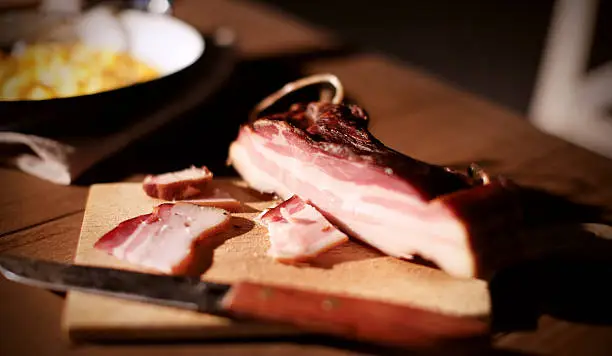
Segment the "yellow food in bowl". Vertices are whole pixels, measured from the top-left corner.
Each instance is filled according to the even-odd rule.
[[[43,43],[28,45],[20,52],[9,56],[0,54],[0,100],[38,100],[85,95],[114,89],[157,78],[159,74],[157,70],[125,53],[96,49],[80,43]]]

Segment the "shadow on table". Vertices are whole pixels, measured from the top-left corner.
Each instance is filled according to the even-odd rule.
[[[612,227],[603,217],[607,212],[598,207],[574,202],[563,197],[534,188],[514,186],[510,189],[494,187],[488,192],[481,190],[475,195],[466,191],[456,196],[443,198],[444,204],[467,226],[472,252],[475,259],[476,274],[479,278],[488,280],[492,306],[491,319],[493,332],[536,330],[539,316],[546,314],[564,320],[583,323],[612,325],[612,291],[608,285],[612,278]],[[435,268],[434,263],[416,257],[412,262]],[[517,202],[521,209],[516,211]]]
[[[225,344],[233,346],[242,345],[264,346],[271,343],[275,345],[284,344],[295,344],[304,346],[323,347],[352,352],[362,355],[399,355],[432,356],[454,355],[459,356],[525,356],[533,354],[521,352],[494,348],[487,340],[472,340],[453,342],[433,348],[395,348],[348,340],[325,335],[303,334],[305,335],[246,337],[218,338],[207,340],[155,341],[146,340],[138,341],[114,341],[98,342],[90,345],[101,346],[137,346],[147,345],[153,347],[160,345],[194,345],[215,347],[221,347]],[[75,344],[74,347],[86,349],[89,344],[84,342]],[[319,349],[312,352],[320,351]]]
[[[496,331],[536,330],[538,317],[544,313],[560,319],[575,322],[600,325],[612,325],[612,309],[610,305],[612,294],[608,285],[612,277],[612,262],[581,258],[552,257],[536,261],[526,262],[500,272],[490,283],[490,290],[492,298],[493,324]],[[609,245],[604,247],[608,253],[612,252]]]
[[[480,261],[483,265],[483,274],[490,275],[489,284],[492,306],[492,328],[497,331],[536,330],[539,316],[546,314],[565,320],[583,323],[612,325],[612,309],[610,303],[612,292],[607,284],[612,278],[612,227],[598,222],[603,222],[600,215],[603,211],[595,207],[576,204],[557,196],[535,190],[525,194],[533,194],[526,201],[526,215],[533,218],[527,221],[528,228],[504,237],[512,239],[514,244],[502,244],[508,255],[515,258],[504,261],[492,260],[491,256],[485,256]],[[595,222],[588,225],[582,222]],[[501,252],[496,256],[504,256]]]

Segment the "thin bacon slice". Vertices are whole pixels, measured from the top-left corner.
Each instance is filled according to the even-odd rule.
[[[267,253],[278,261],[286,263],[305,262],[330,249],[347,241],[348,237],[337,229],[315,208],[296,195],[269,210],[259,217],[259,222],[268,228],[271,247]]]
[[[180,200],[196,196],[202,193],[213,177],[213,173],[204,166],[200,168],[193,166],[180,171],[166,173],[158,175],[150,175],[146,176],[143,182],[143,188],[146,194],[151,197],[166,200]]]
[[[229,193],[225,191],[218,188],[208,189],[204,193],[194,197],[190,199],[181,200],[181,202],[189,203],[202,206],[216,207],[233,212],[240,211],[241,207],[242,207],[241,202],[232,197]]]
[[[191,267],[200,263],[194,253],[196,245],[203,240],[223,231],[229,227],[230,214],[223,210],[215,208],[198,206],[193,204],[180,203],[174,204],[166,203],[156,207],[151,214],[141,215],[123,222],[100,238],[94,245],[95,248],[106,252],[121,260],[137,265],[171,274],[180,274],[189,272]]]

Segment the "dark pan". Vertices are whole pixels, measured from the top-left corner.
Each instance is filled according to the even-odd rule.
[[[205,42],[205,51],[193,64],[177,72],[154,80],[100,93],[89,95],[37,101],[0,101],[0,131],[11,131],[55,137],[83,136],[113,132],[142,118],[146,114],[180,99],[188,91],[202,92],[202,100],[214,92],[230,74],[235,60],[232,44],[219,43],[214,35],[203,35]]]

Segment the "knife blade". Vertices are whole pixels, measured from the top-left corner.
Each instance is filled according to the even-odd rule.
[[[151,274],[117,269],[75,265],[52,262],[7,255],[1,255],[0,260],[0,271],[7,279],[24,284],[51,290],[62,291],[73,290],[122,298],[214,314],[222,313],[218,302],[230,287],[226,285],[200,281],[200,278]]]
[[[415,347],[430,346],[455,340],[478,339],[489,338],[489,326],[478,319],[441,314],[415,307],[353,297],[348,295],[330,294],[244,281],[230,285],[203,281],[195,277],[151,274],[110,268],[67,264],[0,254],[0,272],[11,281],[51,290],[64,291],[72,290],[103,295],[224,316],[237,319],[258,320],[291,325],[308,332],[333,335],[345,338],[400,347]]]

